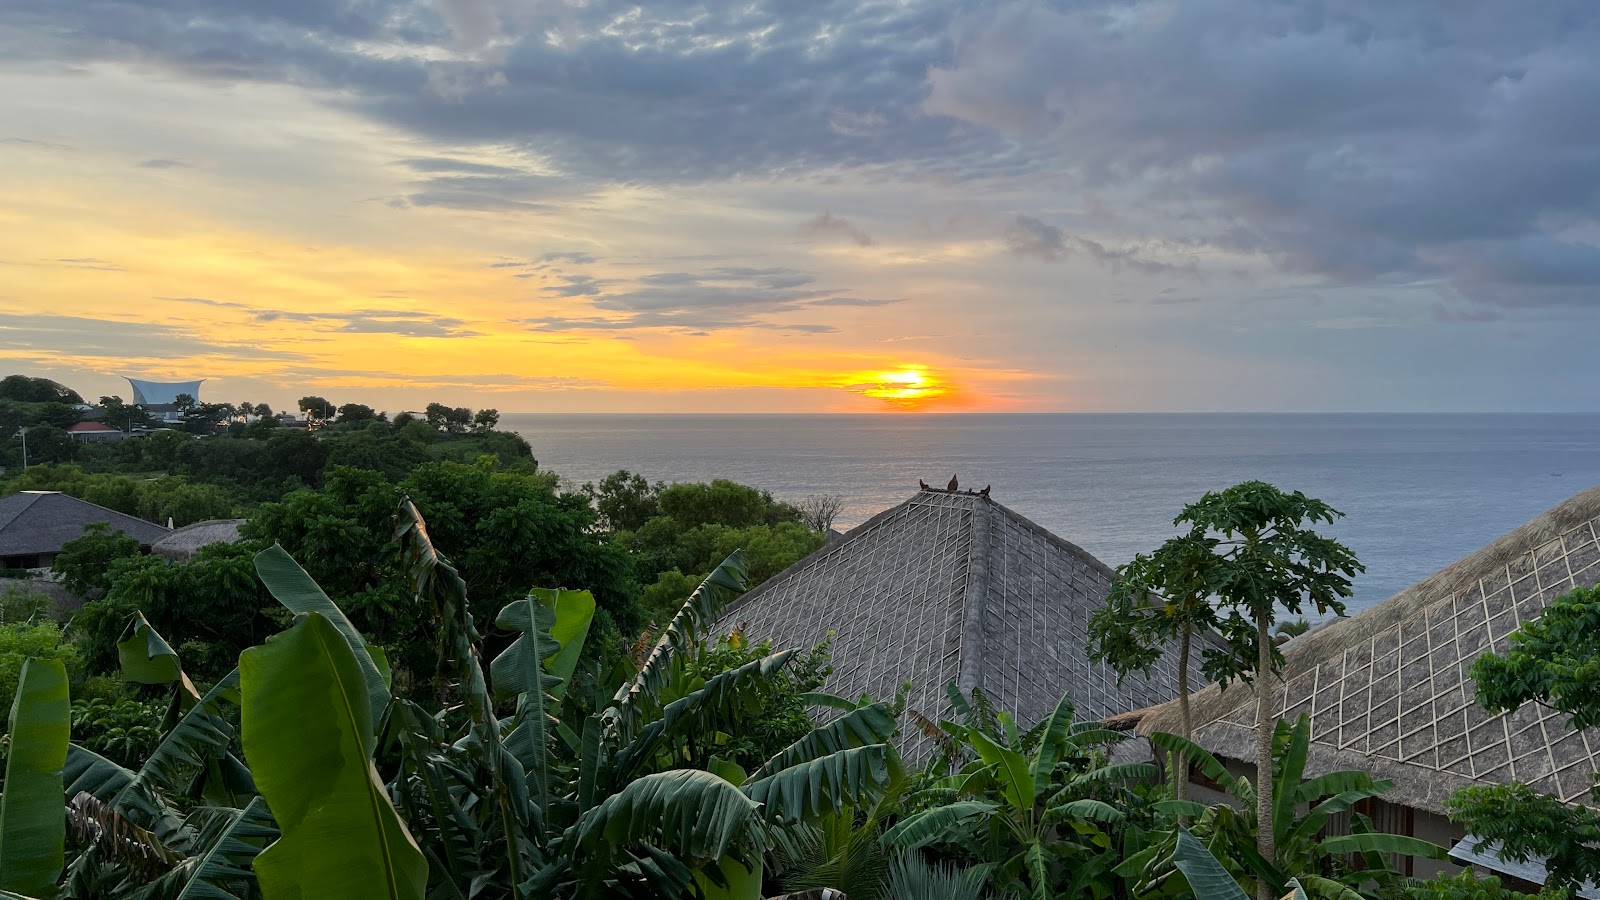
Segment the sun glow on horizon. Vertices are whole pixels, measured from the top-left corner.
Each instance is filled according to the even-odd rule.
[[[932,402],[951,395],[952,389],[948,383],[922,366],[907,365],[895,370],[864,373],[852,377],[852,383],[847,386],[846,390],[882,401],[902,409],[918,409]]]

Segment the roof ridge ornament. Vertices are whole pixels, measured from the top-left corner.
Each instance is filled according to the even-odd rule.
[[[986,485],[982,490],[960,489],[958,479],[954,474],[945,488],[939,488],[929,485],[925,480],[919,479],[919,492],[941,493],[965,496],[976,496],[986,498],[990,497],[992,485]]]

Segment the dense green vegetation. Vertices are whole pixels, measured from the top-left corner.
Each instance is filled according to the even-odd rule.
[[[522,439],[495,430],[499,414],[431,405],[421,418],[306,396],[299,406],[321,426],[313,433],[236,420],[220,435],[162,432],[146,440],[70,449],[72,458],[14,474],[7,489],[53,488],[149,517],[245,516],[244,543],[206,547],[185,563],[141,556],[128,539],[93,528],[56,559],[55,576],[87,602],[63,626],[21,590],[0,590],[0,698],[10,710],[0,800],[0,897],[135,898],[754,898],[827,886],[860,898],[1337,898],[1341,900],[1523,900],[1491,878],[1405,879],[1395,868],[1399,856],[1443,858],[1442,847],[1376,831],[1355,806],[1391,788],[1361,770],[1306,777],[1310,724],[1262,717],[1255,778],[1237,777],[1184,733],[1153,735],[1159,764],[1120,761],[1128,735],[1076,719],[1070,697],[1042,722],[1018,722],[981,692],[950,692],[953,720],[932,722],[888,698],[841,698],[819,692],[833,664],[828,648],[779,648],[708,630],[722,604],[824,544],[836,502],[787,503],[733,482],[665,485],[625,471],[573,492],[535,462]],[[1206,674],[1255,684],[1277,672],[1279,616],[1338,613],[1359,564],[1346,548],[1312,530],[1339,514],[1316,499],[1251,482],[1200,497],[1176,518],[1185,533],[1122,569],[1088,648],[1124,674],[1150,667],[1168,649],[1186,658],[1201,631]],[[1474,671],[1483,705],[1496,711],[1539,701],[1567,712],[1576,728],[1600,723],[1600,590],[1565,596]],[[1520,857],[1550,856],[1551,899],[1600,874],[1600,823],[1591,811],[1508,785],[1460,792],[1455,818]],[[0,379],[0,413],[42,423],[78,401],[51,382]],[[1188,797],[1182,776],[1192,765],[1229,798],[1209,806]],[[921,747],[909,767],[894,746]],[[232,415],[195,403],[196,416]]]

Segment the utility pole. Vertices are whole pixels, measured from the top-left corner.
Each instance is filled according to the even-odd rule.
[[[28,457],[27,440],[26,436],[29,429],[25,425],[17,430],[22,442],[22,454],[23,472],[28,468]]]

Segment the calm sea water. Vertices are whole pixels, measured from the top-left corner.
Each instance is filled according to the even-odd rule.
[[[581,485],[623,467],[666,482],[724,477],[765,488],[781,499],[836,492],[846,499],[839,527],[850,527],[914,494],[919,477],[942,487],[955,472],[965,487],[993,486],[993,498],[1116,566],[1174,534],[1171,520],[1187,501],[1240,481],[1258,478],[1326,500],[1348,516],[1330,530],[1355,550],[1369,570],[1357,580],[1352,611],[1371,605],[1474,550],[1582,489],[1600,484],[1600,415],[1111,415],[659,415],[505,415],[502,424],[529,440],[541,465]]]

